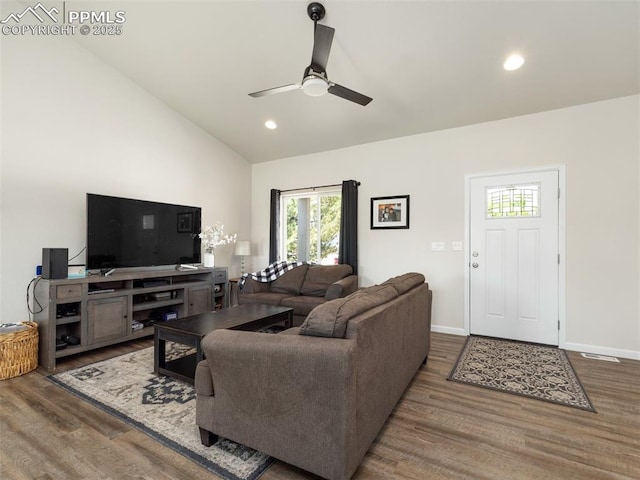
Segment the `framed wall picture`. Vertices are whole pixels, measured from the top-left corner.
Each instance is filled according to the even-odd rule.
[[[402,196],[376,197],[371,199],[371,229],[409,229],[409,206],[410,195],[404,195]]]
[[[178,213],[177,222],[177,233],[192,233],[193,227],[193,212],[185,212],[183,213]]]

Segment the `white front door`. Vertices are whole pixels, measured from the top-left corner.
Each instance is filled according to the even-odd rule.
[[[558,170],[471,178],[469,185],[469,229],[470,333],[475,334],[553,345],[558,345],[559,313],[559,229]]]

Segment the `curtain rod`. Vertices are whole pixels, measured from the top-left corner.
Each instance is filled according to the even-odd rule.
[[[338,184],[336,184],[317,186],[301,188],[282,190],[279,192],[284,193],[307,190],[312,190],[324,188],[335,187],[341,187],[342,183]],[[357,187],[361,183],[356,181]]]

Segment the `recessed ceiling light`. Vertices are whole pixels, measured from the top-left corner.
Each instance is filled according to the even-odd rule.
[[[511,54],[506,60],[503,65],[503,68],[508,71],[518,70],[524,64],[525,60],[521,55],[517,54]]]
[[[272,120],[269,120],[264,123],[265,127],[272,130],[277,128],[277,124]]]

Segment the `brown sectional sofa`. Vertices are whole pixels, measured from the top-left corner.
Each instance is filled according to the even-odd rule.
[[[309,313],[317,306],[330,300],[347,296],[358,288],[358,275],[352,275],[352,267],[346,264],[336,265],[315,265],[303,264],[288,271],[273,281],[264,283],[248,278],[239,291],[238,304],[258,303],[282,306],[293,308],[293,326],[300,326]]]
[[[348,296],[323,303],[311,312],[301,327],[291,328],[279,334],[225,330],[214,331],[203,339],[202,346],[206,359],[198,364],[195,381],[196,393],[196,422],[200,428],[202,444],[211,445],[220,436],[236,441],[330,480],[346,480],[351,477],[405,390],[429,354],[432,293],[422,274],[410,273],[391,279],[383,284],[359,290]]]

